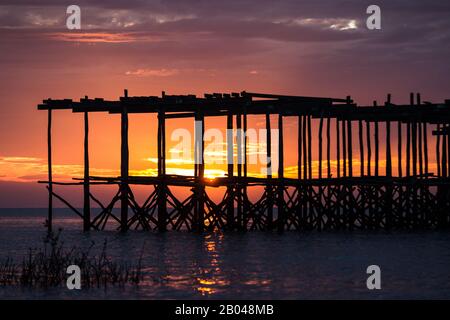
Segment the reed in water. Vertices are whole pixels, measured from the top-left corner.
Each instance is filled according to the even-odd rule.
[[[42,248],[36,249],[29,248],[27,255],[23,259],[22,263],[16,263],[13,259],[8,257],[4,261],[0,262],[0,285],[7,286],[39,287],[43,288],[65,286],[69,275],[66,272],[68,266],[73,265],[79,266],[81,271],[82,288],[105,287],[109,285],[137,285],[143,280],[142,269],[142,256],[143,250],[136,264],[132,264],[114,261],[107,253],[107,240],[104,241],[101,251],[97,254],[93,254],[92,250],[95,245],[94,241],[87,249],[82,249],[74,246],[70,248],[65,248],[63,243],[60,239],[61,230],[57,233],[49,233],[43,240],[44,244]]]

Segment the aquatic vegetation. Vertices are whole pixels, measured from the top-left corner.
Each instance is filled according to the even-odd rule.
[[[65,248],[63,243],[60,239],[60,230],[57,234],[49,233],[43,240],[44,244],[42,248],[36,249],[29,249],[27,254],[23,259],[22,263],[18,264],[12,258],[7,258],[0,263],[0,285],[11,285],[29,287],[39,287],[43,288],[65,286],[68,276],[66,272],[68,266],[73,265],[79,266],[81,273],[82,288],[103,287],[110,285],[137,285],[141,282],[143,277],[142,268],[142,253],[135,265],[128,263],[115,261],[108,255],[107,248],[107,241],[104,242],[101,251],[97,254],[92,253],[95,243],[93,243],[86,249],[81,249],[77,247]]]

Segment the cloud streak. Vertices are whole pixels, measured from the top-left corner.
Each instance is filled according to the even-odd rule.
[[[179,70],[175,69],[168,69],[162,68],[164,69],[139,69],[132,71],[127,71],[125,74],[129,76],[148,77],[168,77],[173,76],[179,74]]]

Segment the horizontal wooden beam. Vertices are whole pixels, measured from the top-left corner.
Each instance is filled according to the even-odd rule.
[[[180,118],[195,117],[196,112],[201,112],[206,116],[220,116],[230,113],[234,115],[240,114],[245,106],[247,115],[280,114],[284,116],[311,116],[316,119],[324,116],[341,120],[357,121],[362,120],[369,122],[392,121],[406,122],[415,121],[434,123],[450,123],[450,105],[447,100],[440,104],[429,103],[418,105],[395,105],[387,102],[384,106],[358,106],[348,97],[344,99],[278,95],[242,92],[241,94],[234,93],[230,94],[207,94],[205,98],[198,98],[194,95],[179,95],[171,96],[163,94],[162,97],[151,96],[145,97],[123,97],[115,101],[109,101],[99,98],[92,99],[84,98],[77,102],[70,99],[55,100],[51,99],[44,100],[42,104],[38,104],[38,110],[71,110],[76,113],[81,112],[106,112],[119,115],[126,106],[128,113],[156,113],[163,109],[166,114],[166,118]]]

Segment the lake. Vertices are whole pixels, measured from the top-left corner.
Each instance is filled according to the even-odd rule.
[[[59,209],[53,226],[62,228],[61,238],[67,248],[74,246],[87,249],[94,241],[94,251],[100,251],[104,241],[108,241],[108,254],[118,261],[137,263],[139,256],[143,255],[145,281],[138,286],[112,287],[105,289],[86,289],[70,291],[64,287],[46,290],[11,287],[0,287],[0,299],[185,299],[450,299],[450,232],[423,232],[287,232],[280,234],[273,232],[249,232],[245,233],[229,232],[200,234],[170,231],[165,233],[134,231],[123,234],[113,231],[83,233],[80,219],[69,214],[67,210]],[[29,248],[43,247],[45,209],[0,209],[0,260],[10,257],[20,263]],[[366,286],[368,265],[378,265],[381,269],[381,290],[368,290]]]

